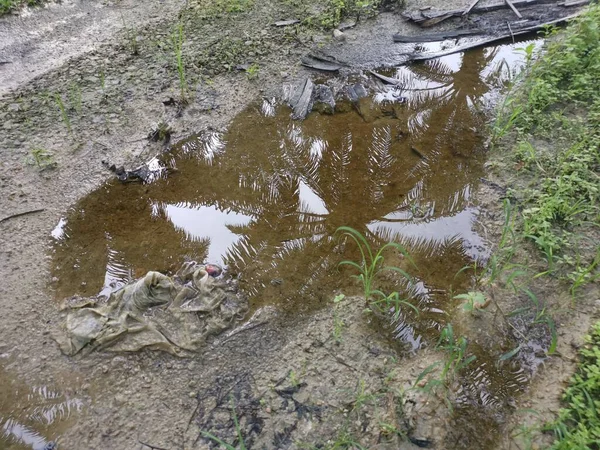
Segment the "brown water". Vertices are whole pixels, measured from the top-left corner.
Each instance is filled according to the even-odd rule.
[[[53,286],[59,299],[74,295],[89,296],[109,292],[152,269],[171,274],[187,259],[225,264],[249,297],[252,309],[272,304],[287,312],[309,314],[313,309],[330,303],[336,292],[359,293],[348,271],[339,271],[338,261],[356,256],[351,245],[341,246],[333,234],[339,226],[349,226],[365,234],[375,247],[394,239],[407,247],[418,268],[410,268],[417,281],[412,291],[413,301],[421,310],[420,316],[403,315],[389,328],[409,351],[416,351],[424,342],[435,343],[440,329],[450,322],[458,305],[449,292],[465,292],[471,280],[467,272],[454,276],[466,265],[485,262],[489,249],[473,228],[479,212],[472,196],[483,173],[486,122],[499,91],[522,63],[512,45],[477,50],[403,68],[387,74],[403,80],[403,89],[373,84],[370,96],[334,115],[312,114],[302,122],[290,120],[290,109],[266,98],[238,115],[225,133],[207,132],[181,142],[160,159],[176,172],[147,184],[123,184],[112,180],[77,203],[53,232]],[[498,367],[494,362],[510,343],[498,342],[496,348],[469,347],[478,357],[459,402],[472,413],[474,408],[502,408],[528,380],[524,368],[512,365]],[[398,289],[403,283],[392,276],[379,281],[384,289]],[[406,261],[391,253],[388,263],[409,269]]]
[[[0,364],[0,449],[24,449],[43,450],[45,446],[58,439],[62,431],[72,424],[74,417],[83,409],[83,401],[71,392],[58,390],[52,386],[46,384],[38,385],[28,385],[14,377]]]

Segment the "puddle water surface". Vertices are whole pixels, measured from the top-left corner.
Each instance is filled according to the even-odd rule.
[[[48,385],[30,386],[12,377],[4,367],[0,364],[0,448],[5,449],[20,450],[24,449],[43,450],[47,448],[51,448],[52,442],[56,442],[63,430],[72,424],[74,416],[82,410],[83,402],[78,398],[59,391]]]
[[[243,111],[224,133],[208,132],[177,144],[163,159],[175,172],[148,184],[124,184],[112,180],[79,202],[53,231],[53,268],[57,298],[106,294],[152,269],[171,274],[187,259],[225,264],[240,279],[240,287],[249,297],[252,309],[275,303],[281,310],[299,314],[332,301],[335,291],[358,292],[348,273],[337,268],[340,260],[353,256],[349,244],[343,252],[333,232],[340,226],[349,226],[365,234],[376,247],[394,239],[407,247],[418,269],[410,269],[418,280],[413,294],[422,313],[417,317],[402,316],[392,327],[396,337],[414,351],[425,341],[435,344],[441,328],[451,320],[457,305],[449,292],[468,288],[469,275],[455,276],[462,268],[476,260],[485,261],[489,251],[473,227],[479,213],[472,196],[483,173],[486,122],[500,90],[522,64],[522,56],[508,45],[453,55],[385,73],[402,80],[402,88],[378,86],[373,95],[334,115],[311,114],[302,122],[290,120],[290,109],[266,100]],[[504,405],[527,380],[520,367],[498,368],[490,348],[469,347],[478,357],[462,399],[466,407]],[[391,255],[389,263],[408,268],[406,262]],[[393,289],[397,280],[383,280]]]

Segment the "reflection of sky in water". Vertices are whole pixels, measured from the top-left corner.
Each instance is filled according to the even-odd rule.
[[[204,240],[208,239],[210,243],[207,259],[208,262],[222,262],[223,255],[225,255],[228,248],[238,242],[241,236],[232,232],[228,227],[232,225],[239,226],[248,225],[252,219],[251,217],[231,211],[222,211],[213,206],[200,206],[198,207],[184,204],[174,205],[166,205],[165,211],[169,219],[177,229],[183,230],[186,234],[187,238],[193,240]]]
[[[43,450],[52,438],[56,438],[57,429],[50,430],[48,426],[53,425],[60,427],[60,422],[68,419],[83,409],[83,402],[76,398],[71,398],[46,386],[28,387],[11,378],[0,368],[0,448],[28,448],[34,450]]]
[[[325,215],[329,213],[322,199],[304,182],[300,180],[299,185],[299,205],[298,212],[318,214],[322,214]]]
[[[375,221],[368,224],[368,227],[373,233],[398,236],[426,241],[437,247],[441,247],[445,242],[460,238],[466,254],[475,259],[482,254],[482,249],[486,248],[485,243],[473,228],[475,222],[478,214],[478,209],[473,207],[469,207],[451,216],[440,217],[435,219],[421,222],[394,222],[393,220],[397,218],[394,213],[385,217],[390,222]]]

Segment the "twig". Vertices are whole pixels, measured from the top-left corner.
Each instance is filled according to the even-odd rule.
[[[473,1],[468,7],[462,14],[463,16],[468,14],[471,10],[480,0],[473,0]]]
[[[26,215],[45,211],[45,209],[41,208],[43,209],[36,209],[10,215],[4,218],[0,219],[0,223],[10,220],[10,219]]]
[[[517,16],[520,19],[522,19],[522,15],[521,14],[512,2],[511,0],[505,0],[505,1]]]
[[[148,447],[153,450],[169,450],[164,448],[151,445],[142,441],[138,440],[138,444],[139,443],[147,447]]]
[[[511,27],[509,22],[508,21],[506,22],[512,39],[513,45],[515,42],[515,38]]]

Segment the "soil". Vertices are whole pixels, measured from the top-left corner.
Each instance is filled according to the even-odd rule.
[[[189,104],[184,108],[179,105],[180,92],[171,41],[172,29],[185,5],[180,1],[136,2],[125,0],[116,2],[61,2],[0,19],[0,78],[2,133],[0,140],[0,235],[0,325],[0,415],[5,423],[4,448],[42,448],[50,441],[57,441],[60,448],[118,449],[177,448],[208,448],[212,445],[200,432],[217,429],[220,438],[232,443],[236,433],[229,395],[234,393],[236,414],[248,448],[298,448],[296,441],[315,447],[340,438],[339,431],[347,427],[371,448],[406,448],[442,442],[452,428],[441,400],[408,389],[420,372],[440,356],[427,348],[397,364],[397,353],[365,322],[360,299],[350,297],[339,307],[298,315],[294,321],[278,322],[276,313],[265,311],[270,320],[215,343],[193,359],[180,359],[159,353],[120,354],[97,353],[81,358],[64,357],[50,335],[64,320],[51,289],[50,233],[70,206],[113,176],[101,161],[132,167],[165,149],[162,143],[148,141],[147,136],[163,122],[170,126],[172,143],[205,129],[224,130],[234,117],[255,98],[280,96],[282,83],[291,83],[313,74],[298,63],[310,48],[348,46],[353,52],[370,38],[419,32],[393,12],[383,13],[344,32],[346,42],[333,41],[328,33],[302,28],[298,32],[272,27],[273,21],[290,18],[297,12],[291,4],[266,1],[240,13],[206,15],[210,9],[190,8],[182,17],[186,24],[185,55],[194,63],[188,68]],[[549,358],[515,408],[531,407],[549,418],[557,408],[561,385],[572,371],[575,348],[597,312],[597,290],[575,311],[570,309],[560,324],[558,356]],[[479,198],[486,216],[480,221],[490,242],[496,242],[501,225],[500,192],[482,185]],[[51,154],[52,167],[42,170],[30,162],[36,149]],[[258,80],[252,80],[234,66],[254,62],[260,65]],[[361,67],[388,65],[394,56],[389,55],[360,63]],[[436,2],[426,4],[443,8],[468,6],[468,1]],[[331,335],[340,319],[344,324],[339,344]],[[506,430],[516,429],[522,418],[515,414],[505,426]],[[399,431],[413,440],[400,440],[388,423],[401,424]],[[514,442],[506,432],[500,448],[511,448]],[[556,285],[547,285],[539,294],[556,292]],[[417,2],[406,2],[409,10],[423,6]],[[566,307],[570,299],[555,299]]]

